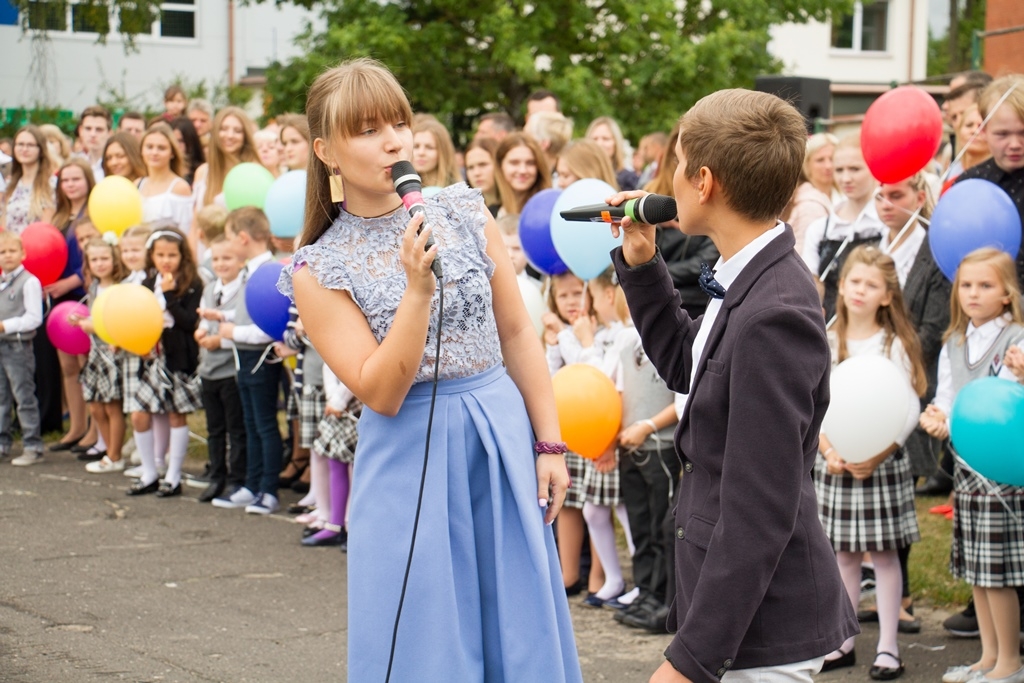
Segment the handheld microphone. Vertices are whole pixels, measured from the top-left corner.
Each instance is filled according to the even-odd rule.
[[[421,178],[416,172],[412,164],[407,161],[399,161],[392,165],[391,174],[395,189],[402,200],[405,207],[412,217],[422,212],[424,221],[420,231],[426,226],[426,216],[425,203],[422,194],[422,183]],[[439,255],[435,255],[431,268],[436,278],[440,279],[443,275]],[[424,250],[428,250],[435,244],[433,235],[429,235]]]
[[[649,194],[639,199],[630,199],[617,206],[602,204],[589,205],[575,208],[560,212],[560,216],[564,219],[570,221],[616,222],[624,217],[628,217],[635,221],[651,225],[655,225],[677,219],[677,208],[675,199],[672,197],[654,194]]]

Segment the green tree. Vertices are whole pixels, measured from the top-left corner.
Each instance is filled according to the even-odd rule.
[[[972,39],[975,31],[983,31],[985,26],[986,0],[948,0],[950,24],[946,34],[939,36],[929,35],[927,71],[929,76],[934,76],[954,73],[972,68]]]
[[[752,87],[756,74],[777,72],[781,66],[767,52],[769,26],[790,21],[827,20],[833,12],[850,12],[853,0],[708,0],[679,3],[674,0],[545,0],[331,0],[324,11],[328,29],[319,33],[308,32],[300,39],[306,56],[268,68],[266,98],[268,114],[303,110],[307,88],[320,71],[342,60],[359,56],[372,56],[389,65],[407,90],[415,110],[439,114],[461,135],[469,132],[474,118],[484,111],[504,111],[519,119],[530,91],[547,87],[561,96],[566,113],[582,125],[598,115],[615,115],[633,139],[652,130],[668,130],[682,111],[705,94],[727,87]]]

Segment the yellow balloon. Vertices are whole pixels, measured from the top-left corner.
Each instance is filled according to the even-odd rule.
[[[127,228],[140,224],[143,216],[143,199],[135,185],[129,180],[121,176],[107,176],[94,187],[89,196],[88,205],[90,220],[100,233],[111,231],[120,236]]]
[[[104,293],[110,295],[104,311],[104,323],[115,345],[137,355],[143,356],[149,353],[160,339],[163,329],[163,314],[153,292],[142,285],[123,283],[112,287]]]
[[[105,324],[105,319],[104,315],[106,306],[110,298],[111,289],[107,289],[100,294],[93,303],[90,315],[95,334],[102,340],[108,344],[115,345],[113,338],[111,337]]]

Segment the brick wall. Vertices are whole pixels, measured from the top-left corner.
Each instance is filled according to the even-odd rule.
[[[984,70],[996,77],[1010,73],[1024,74],[1024,31],[984,38]],[[1024,26],[1024,0],[987,0],[986,31],[1019,26]]]

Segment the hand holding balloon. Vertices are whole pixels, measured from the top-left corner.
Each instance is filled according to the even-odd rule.
[[[934,405],[930,403],[920,417],[919,423],[922,429],[931,436],[937,439],[945,439],[949,437],[949,431],[946,414]]]
[[[1004,365],[1013,372],[1018,381],[1024,382],[1024,351],[1018,346],[1011,346],[1004,355]]]
[[[566,327],[559,317],[554,313],[549,311],[544,314],[541,319],[544,329],[543,336],[545,343],[549,346],[555,346],[558,342],[557,335]]]

